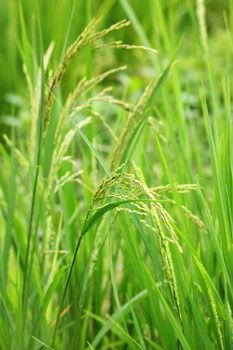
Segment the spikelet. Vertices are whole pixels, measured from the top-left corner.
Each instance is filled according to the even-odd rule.
[[[158,237],[161,254],[164,264],[165,270],[170,287],[173,298],[174,299],[175,309],[178,315],[180,322],[182,326],[182,319],[181,315],[179,297],[176,279],[172,260],[171,253],[169,247],[169,243],[164,233],[163,232],[158,216],[155,210],[153,210],[153,216],[155,224],[157,227]]]
[[[121,67],[114,68],[107,71],[96,76],[91,79],[84,82],[82,90],[80,92],[79,96],[86,94],[98,84],[101,82],[109,76],[125,70],[128,67],[126,66],[119,66]]]
[[[52,191],[53,193],[53,188],[57,173],[63,161],[63,158],[71,143],[76,133],[76,129],[70,129],[72,130],[68,131],[64,138],[64,139],[60,146],[55,149],[53,156],[50,170],[48,180],[47,188],[47,192],[49,195]]]
[[[82,174],[82,172],[81,170],[71,174],[69,171],[67,172],[58,180],[54,189],[54,193],[56,193],[66,184],[72,182],[76,182],[81,174]]]
[[[198,190],[199,188],[200,187],[196,184],[166,184],[168,185],[158,186],[151,188],[152,191],[156,193],[171,192],[174,190],[178,192],[179,193],[186,193],[194,190]]]
[[[162,131],[163,124],[160,120],[156,120],[151,116],[149,116],[148,119],[148,125],[155,131],[157,136],[160,138],[163,143],[165,143],[167,142],[167,138],[166,137]]]
[[[30,148],[29,148],[31,159],[33,159],[35,150],[36,134],[36,127],[39,110],[40,99],[41,93],[41,69],[39,68],[36,75],[35,80],[35,85],[34,89],[33,86],[31,78],[29,74],[27,66],[23,63],[23,70],[26,80],[27,83],[30,100],[31,114],[31,127],[30,144]],[[47,50],[44,55],[43,59],[44,63],[44,66],[45,72],[47,68],[55,45],[54,42],[51,42]]]
[[[31,78],[28,71],[27,67],[24,63],[23,67],[23,71],[26,78],[28,89],[30,99],[31,115],[31,127],[30,142],[30,146],[29,151],[30,149],[30,155],[31,159],[33,159],[35,150],[36,130],[36,125],[38,116],[39,108],[40,97],[41,83],[41,70],[39,69],[37,74],[36,79],[35,87],[33,89]]]
[[[77,129],[72,129],[67,132],[63,138],[63,140],[61,136],[60,143],[56,142],[54,146],[54,151],[53,156],[51,162],[51,166],[48,179],[47,186],[47,190],[48,196],[52,191],[53,193],[53,187],[57,192],[57,186],[59,186],[59,180],[56,186],[54,188],[54,184],[56,180],[57,173],[61,166],[63,162],[70,161],[70,159],[65,156],[67,151],[71,144],[77,132]],[[87,118],[83,121],[82,121],[77,125],[79,129],[81,129],[91,122],[91,118]],[[74,179],[72,176],[74,176],[72,174],[69,178],[70,181],[74,181],[78,180],[76,175]],[[64,183],[61,184],[64,185]]]
[[[33,95],[34,95],[33,91],[33,87],[30,75],[28,71],[28,69],[26,65],[27,64],[23,64],[23,72],[25,76],[27,84],[29,96],[30,98],[30,104],[31,106],[30,105],[31,109],[33,105]]]
[[[39,82],[37,78],[37,83],[34,91],[31,78],[28,71],[26,64],[23,64],[23,71],[26,79],[28,90],[30,100],[31,118],[31,126],[30,145],[30,149],[29,147],[30,155],[31,159],[33,159],[35,150],[36,129],[36,125],[39,107],[39,99],[34,97],[36,96],[40,96],[40,89],[38,92],[38,84]]]
[[[180,185],[174,184],[167,184],[169,185],[158,186],[151,188],[152,192],[163,199],[173,204],[176,204],[176,200],[170,199],[164,196],[164,193],[171,192],[174,188],[179,194],[187,193],[193,190],[197,190],[200,188],[199,185],[195,184],[184,184]],[[205,233],[207,233],[207,229],[200,217],[195,214],[189,209],[185,206],[181,204],[181,207],[185,213],[188,219],[192,221],[197,227]]]
[[[115,134],[107,122],[105,121],[103,116],[99,113],[93,110],[91,110],[91,114],[96,117],[101,121],[103,125],[115,141],[117,141],[117,138]]]
[[[92,42],[93,42],[105,36],[111,32],[113,31],[117,31],[123,28],[128,27],[131,23],[131,22],[125,19],[124,19],[120,21],[110,26],[110,27],[103,30],[94,34],[92,38],[91,37]]]
[[[110,95],[107,95],[99,94],[90,99],[90,102],[100,101],[109,103],[110,104],[115,105],[129,112],[130,110],[131,112],[132,108],[131,104],[125,102],[121,100],[117,99]]]
[[[56,144],[59,144],[59,140],[60,141],[62,136],[61,134],[64,121],[68,115],[81,90],[83,85],[86,80],[84,77],[79,83],[75,90],[71,93],[69,94],[67,98],[64,106],[62,109],[58,122],[57,129],[56,127],[55,140]]]
[[[113,31],[118,30],[129,25],[131,22],[124,20],[119,22],[111,26],[110,27],[99,32],[94,32],[99,23],[101,19],[93,19],[70,47],[66,51],[64,57],[57,70],[51,79],[48,85],[45,102],[45,116],[44,129],[46,130],[49,120],[50,116],[50,112],[54,96],[55,91],[58,85],[66,71],[70,63],[79,50],[84,47],[88,45],[92,44],[97,40],[108,34]]]
[[[181,206],[188,218],[200,229],[205,233],[207,233],[207,230],[205,225],[201,219],[196,215],[191,212],[186,206],[183,205]]]
[[[131,214],[136,214],[138,216],[143,216],[147,217],[148,215],[148,211],[144,212],[140,210],[132,209],[121,207],[115,209],[117,210],[115,211],[119,212],[123,212]],[[145,225],[149,228],[148,224]],[[146,222],[142,220],[141,220],[141,222]]]
[[[54,232],[54,228],[53,224],[52,217],[49,213],[47,213],[46,220],[46,231],[43,238],[43,250],[49,250],[53,248],[54,242],[54,236],[55,238]],[[46,265],[47,264],[50,262],[46,261]],[[48,257],[47,260],[49,259]]]
[[[228,300],[226,300],[227,310],[228,317],[229,323],[230,332],[231,336],[231,341],[233,345],[233,320],[231,307]]]
[[[77,52],[82,48],[80,47],[87,45],[89,42],[93,31],[96,27],[99,22],[99,20],[93,19],[87,26],[84,30],[78,37],[73,44],[69,46],[65,53],[64,57],[57,70],[53,76],[50,80],[48,85],[48,89],[46,94],[45,105],[45,117],[44,128],[46,129],[49,119],[50,112],[53,98],[55,90],[57,87],[67,69],[68,66]]]
[[[45,72],[47,70],[49,62],[53,52],[55,46],[55,42],[53,41],[52,41],[49,46],[43,58]]]
[[[54,161],[55,169],[53,169],[53,170],[55,174],[60,167],[62,162],[62,160],[70,145],[76,133],[76,130],[74,129],[70,129],[66,134],[60,146],[56,151],[54,155]]]
[[[86,101],[82,104],[75,108],[75,107],[83,95],[85,95],[98,84],[105,79],[110,75],[117,73],[126,69],[126,66],[121,66],[123,67],[118,67],[107,71],[89,80],[85,78],[81,79],[74,91],[70,93],[66,101],[61,113],[56,130],[55,139],[57,144],[60,141],[62,128],[65,120],[73,108],[73,114],[79,112],[84,109],[89,107],[89,105],[92,101],[92,99],[90,99]],[[72,118],[72,113],[71,116]]]
[[[221,326],[218,313],[217,314],[217,309],[213,296],[212,291],[207,287],[209,298],[210,303],[214,319],[214,320],[216,327],[218,335],[218,342],[219,340],[221,350],[223,350],[225,349],[223,341],[223,335],[221,330]]]
[[[19,149],[15,147],[13,143],[8,137],[5,133],[3,136],[3,137],[6,143],[9,147],[14,149],[15,154],[19,163],[26,172],[28,171],[30,165],[28,160],[26,159],[24,155]]]
[[[156,85],[157,81],[158,80],[153,80],[153,81],[149,83],[141,97],[135,107],[129,114],[127,123],[119,139],[118,145],[113,155],[112,160],[111,167],[112,169],[116,168],[121,160],[123,154],[126,146],[134,133],[135,133],[137,125],[139,124],[142,119],[143,121],[144,114],[144,110],[149,99]]]
[[[121,49],[132,50],[136,49],[137,50],[141,50],[146,51],[157,55],[158,51],[149,47],[142,46],[138,45],[132,45],[126,44],[121,41],[116,41],[108,44],[96,45],[95,48],[98,49],[106,48],[113,49]]]

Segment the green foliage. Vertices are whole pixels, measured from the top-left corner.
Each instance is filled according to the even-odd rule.
[[[2,67],[0,121],[1,138],[0,151],[0,350],[65,349],[233,349],[233,243],[233,221],[232,76],[233,1],[134,0],[72,1],[21,1],[18,5],[5,0],[0,8],[0,19],[4,40],[0,44],[0,63]]]

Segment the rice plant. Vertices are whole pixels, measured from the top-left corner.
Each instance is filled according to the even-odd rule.
[[[9,70],[14,63],[17,68],[12,72],[13,92],[9,93],[9,82],[0,86],[5,95],[1,113],[0,229],[0,349],[170,349],[233,349],[233,246],[232,85],[232,1],[225,4],[198,0],[194,2],[146,0],[144,4],[127,0],[107,0],[95,3],[84,1],[39,2],[35,1],[26,7],[26,1],[21,1],[19,7],[4,3],[0,16],[18,13],[17,50],[10,43],[12,59],[3,64]],[[13,40],[7,30],[17,27],[15,23],[8,22],[4,32]],[[57,11],[57,19],[47,13],[44,9]],[[66,26],[57,24],[66,16]],[[27,13],[33,21],[29,25]]]

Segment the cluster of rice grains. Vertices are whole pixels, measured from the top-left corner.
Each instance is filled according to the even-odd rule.
[[[118,201],[119,205],[125,205],[128,207],[121,207],[116,209],[119,211],[123,211],[134,217],[134,220],[140,220],[145,227],[150,227],[156,232],[161,253],[165,268],[166,273],[174,299],[176,310],[181,321],[181,318],[179,308],[179,299],[173,265],[169,247],[169,243],[175,244],[179,251],[182,252],[182,248],[180,246],[176,235],[173,228],[174,222],[170,215],[159,202],[158,197],[142,182],[136,178],[133,174],[129,174],[121,171],[122,167],[121,165],[108,179],[104,180],[96,192],[90,209],[100,210],[100,208],[94,209],[99,203],[113,201]],[[164,232],[163,226],[164,228],[165,226],[171,236],[169,238]],[[153,226],[149,225],[151,221]]]

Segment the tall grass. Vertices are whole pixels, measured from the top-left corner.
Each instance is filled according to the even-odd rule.
[[[138,2],[106,0],[102,2],[98,14],[103,13],[104,17],[92,17],[97,10],[91,1],[59,3],[57,11],[67,16],[67,23],[54,45],[48,25],[56,25],[50,17],[42,18],[41,12],[44,2],[35,5],[35,20],[31,37],[25,11],[33,11],[34,6],[26,10],[24,1],[18,9],[21,29],[18,44],[23,66],[24,80],[18,80],[18,94],[8,96],[9,115],[1,118],[8,128],[0,148],[2,170],[0,174],[0,349],[233,349],[233,281],[232,236],[233,229],[232,84],[232,16],[221,15],[221,2],[215,10],[198,0],[194,3],[177,1],[145,1],[148,16],[143,17],[143,7]],[[121,19],[113,22],[107,12],[116,14],[118,8]],[[79,34],[74,38],[74,22],[80,18]],[[85,16],[80,15],[81,7]]]

